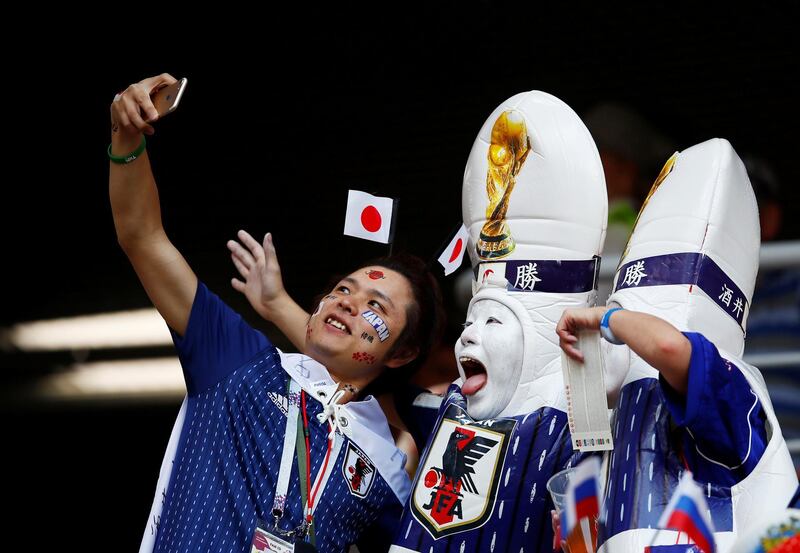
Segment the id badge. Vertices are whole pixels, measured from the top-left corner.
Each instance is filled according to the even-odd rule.
[[[250,553],[263,553],[267,552],[282,553],[294,553],[294,545],[266,530],[268,526],[262,520],[258,519],[251,546]]]

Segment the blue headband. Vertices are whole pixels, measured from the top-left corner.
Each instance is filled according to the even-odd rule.
[[[505,265],[504,277],[508,281],[507,290],[517,292],[574,293],[588,292],[596,288],[597,275],[600,267],[600,258],[596,256],[590,260],[511,260],[503,262],[489,262],[484,265]],[[475,268],[476,279],[479,271],[480,265]]]
[[[743,328],[743,318],[748,306],[748,301],[745,295],[727,274],[707,255],[695,252],[660,255],[636,260],[627,263],[618,269],[615,279],[615,291],[631,288],[665,285],[696,285],[706,293],[714,302]]]

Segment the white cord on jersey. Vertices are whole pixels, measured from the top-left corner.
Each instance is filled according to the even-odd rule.
[[[347,412],[347,417],[341,412],[345,406],[337,402],[345,395],[346,391],[342,389],[335,392],[328,403],[324,405],[322,412],[317,415],[317,420],[321,423],[328,421],[330,426],[330,432],[327,439],[331,440],[338,430],[350,438],[350,426],[347,418],[354,419],[355,417],[352,412]]]

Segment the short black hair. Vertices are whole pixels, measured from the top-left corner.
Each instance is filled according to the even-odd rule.
[[[445,318],[441,290],[437,280],[422,260],[418,256],[402,253],[397,255],[377,258],[364,266],[380,266],[394,271],[404,276],[409,283],[414,301],[407,309],[406,325],[389,353],[390,357],[406,348],[419,348],[417,359],[423,362],[441,336]]]

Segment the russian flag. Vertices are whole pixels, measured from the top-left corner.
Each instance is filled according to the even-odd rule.
[[[658,524],[659,528],[676,530],[686,533],[704,553],[715,553],[715,544],[713,535],[714,529],[710,514],[701,487],[695,483],[690,472],[685,471],[670,501],[660,519]]]
[[[599,513],[599,502],[600,458],[596,456],[590,456],[577,466],[568,483],[566,493],[565,524],[562,524],[562,536],[568,536],[581,519],[597,517]]]

